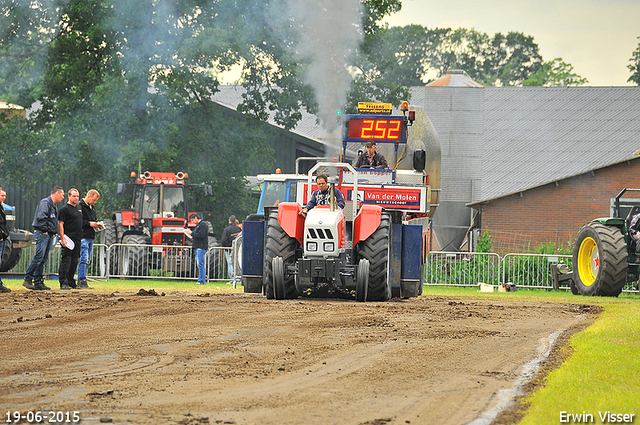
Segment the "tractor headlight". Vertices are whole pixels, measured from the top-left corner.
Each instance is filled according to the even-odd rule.
[[[317,251],[317,243],[315,242],[307,242],[307,250],[310,251]]]
[[[334,251],[334,246],[335,246],[333,242],[325,242],[323,245],[323,250],[326,252],[330,252]]]

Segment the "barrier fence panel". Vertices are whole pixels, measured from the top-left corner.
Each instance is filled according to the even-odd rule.
[[[492,253],[476,253],[448,252],[432,251],[428,257],[425,266],[425,275],[424,284],[429,285],[437,285],[474,286],[481,282],[488,284],[498,285],[500,277],[499,271],[500,255]]]
[[[572,256],[568,255],[540,254],[507,254],[503,257],[502,264],[502,283],[512,283],[519,287],[547,289],[553,289],[553,278],[551,265],[564,263],[571,269]],[[561,286],[569,290],[568,284]]]
[[[106,265],[107,277],[133,278],[172,279],[198,280],[198,272],[195,255],[191,246],[164,246],[125,244],[112,244],[106,250]],[[225,252],[231,252],[231,248],[213,247],[206,252],[204,261],[207,272],[207,280],[217,280],[228,279],[229,273],[225,256]]]

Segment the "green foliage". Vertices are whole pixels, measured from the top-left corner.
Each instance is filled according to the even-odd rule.
[[[489,235],[487,230],[485,230],[482,236],[478,242],[478,245],[476,249],[476,252],[487,253],[491,252],[492,248],[492,244],[493,244],[491,236]]]
[[[573,66],[567,64],[560,58],[556,58],[550,62],[544,62],[539,70],[530,76],[523,82],[523,86],[576,86],[588,83],[587,79],[573,73]]]
[[[433,74],[444,75],[448,70],[459,69],[465,70],[471,78],[486,86],[522,86],[527,81],[527,85],[577,85],[586,83],[585,79],[572,72],[573,67],[558,58],[550,62],[543,62],[539,49],[532,36],[527,36],[520,32],[498,33],[492,36],[474,29],[426,28],[419,25],[410,25],[403,27],[383,28],[366,38],[363,46],[364,58],[359,58],[359,66],[362,73],[372,82],[375,76],[389,84],[409,86],[425,84]]]
[[[631,75],[627,81],[636,83],[636,85],[640,85],[640,42],[636,49],[633,53],[630,59],[631,64],[627,66],[631,72]],[[637,38],[640,39],[640,37]]]

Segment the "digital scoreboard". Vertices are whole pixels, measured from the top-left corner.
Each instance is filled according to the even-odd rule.
[[[407,132],[407,125],[405,117],[379,116],[372,116],[355,115],[348,116],[345,125],[343,137],[343,141],[348,142],[364,142],[373,141],[377,143],[402,143],[406,142]]]

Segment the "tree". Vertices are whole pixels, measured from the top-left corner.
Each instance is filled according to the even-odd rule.
[[[637,84],[635,85],[640,85],[640,42],[637,48],[633,53],[630,59],[631,64],[627,66],[631,72],[631,75],[627,81],[628,82],[633,82]],[[637,38],[640,39],[640,37]]]
[[[60,175],[75,176],[84,188],[97,187],[103,192],[103,202],[111,202],[114,186],[133,170],[181,170],[200,180],[215,183],[215,198],[203,201],[201,207],[224,216],[249,212],[252,201],[244,189],[244,176],[251,174],[257,163],[269,168],[274,158],[266,144],[273,133],[262,122],[273,112],[277,123],[291,129],[301,117],[303,108],[316,113],[319,100],[305,77],[310,61],[299,54],[301,21],[288,10],[299,3],[280,0],[222,0],[214,2],[199,0],[43,0],[39,2],[7,0],[0,7],[0,97],[27,107],[39,101],[39,110],[23,125],[9,125],[0,129],[0,151],[4,159],[21,158],[27,164],[44,164],[38,173],[28,173],[19,166],[2,172],[4,178],[13,177],[29,185],[28,179],[54,181]],[[219,88],[218,75],[234,65],[242,66],[242,83],[247,90],[239,110],[244,116],[230,115],[210,100]],[[376,33],[381,18],[400,8],[400,0],[365,0],[360,35]],[[374,92],[378,88],[363,84],[358,90]],[[307,4],[323,6],[326,2],[307,0]]]
[[[523,82],[523,86],[573,86],[582,85],[588,83],[587,79],[573,73],[573,66],[566,64],[561,58],[557,58],[550,62],[544,62],[539,70],[530,76]]]

